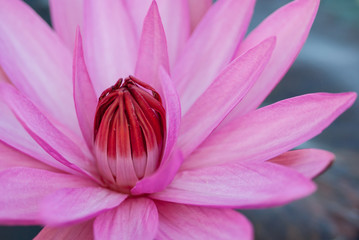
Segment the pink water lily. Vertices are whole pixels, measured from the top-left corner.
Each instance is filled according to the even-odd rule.
[[[212,5],[210,0],[110,0],[106,1],[86,0],[49,0],[55,32],[21,0],[0,0],[0,193],[0,223],[8,225],[46,225],[35,239],[253,239],[252,226],[244,216],[233,209],[256,208],[279,206],[311,194],[316,188],[311,179],[321,173],[333,160],[333,154],[319,149],[291,150],[320,133],[344,111],[352,105],[356,97],[356,93],[314,93],[288,99],[257,109],[291,65],[305,41],[318,9],[319,0],[296,0],[277,10],[245,37],[254,6],[255,0],[220,0]]]

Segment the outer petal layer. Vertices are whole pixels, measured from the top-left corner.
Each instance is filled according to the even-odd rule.
[[[191,25],[191,29],[194,30],[197,25],[198,25],[202,18],[211,6],[212,4],[212,0],[188,0],[189,4],[190,13]]]
[[[315,189],[315,185],[309,180],[300,174],[290,169],[271,163],[255,163],[251,164],[245,163],[237,163],[218,166],[214,166],[195,170],[183,171],[177,174],[174,180],[164,191],[153,194],[151,197],[157,199],[165,201],[187,204],[209,206],[220,206],[244,208],[257,208],[277,206],[282,205],[311,194]]]
[[[237,107],[234,112],[229,115],[229,118],[240,116],[258,107],[284,75],[292,64],[299,53],[308,35],[318,9],[319,4],[319,0],[296,0],[279,9],[262,22],[258,27],[254,29],[244,41],[239,45],[239,49],[235,56],[239,56],[259,43],[270,36],[276,36],[277,40],[277,44],[270,61],[256,83],[244,99]]]
[[[333,153],[318,149],[304,149],[302,150],[296,150],[287,152],[274,158],[269,160],[270,162],[282,165],[293,169],[299,172],[308,178],[313,178],[317,176],[323,172],[331,164],[335,157]]]
[[[186,158],[218,125],[232,109],[245,95],[255,82],[268,61],[274,48],[275,42],[275,38],[269,38],[240,57],[236,59],[224,69],[209,87],[197,100],[183,117],[179,141],[179,146]]]
[[[61,163],[71,169],[83,174],[88,175],[88,170],[93,171],[93,167],[90,163],[90,159],[82,152],[80,148],[81,146],[79,142],[76,144],[61,132],[54,126],[51,123],[32,103],[18,92],[10,84],[1,84],[0,91],[3,94],[4,98],[18,119],[26,130],[41,147],[54,158]]]
[[[238,44],[245,33],[253,10],[254,4],[254,0],[245,0],[241,1],[235,0],[220,0],[208,11],[187,42],[181,55],[176,63],[172,72],[173,79],[177,87],[181,100],[182,108],[184,113],[207,88],[225,65],[229,63]]]
[[[89,219],[97,215],[106,210],[114,208],[127,198],[127,195],[111,191],[101,187],[88,187],[84,188],[68,188],[59,190],[45,198],[41,205],[41,212],[42,218],[46,224],[53,225],[65,224],[71,222],[77,221],[79,222],[85,219]]]
[[[241,214],[231,209],[219,209],[202,207],[192,206],[162,202],[156,202],[159,213],[159,230],[156,239],[166,240],[169,239],[183,240],[190,239],[226,239],[230,240],[235,239],[248,240],[253,239],[253,230],[249,221]]]
[[[93,182],[76,176],[59,173],[54,173],[46,170],[26,168],[14,168],[7,170],[0,173],[0,206],[3,206],[0,212],[0,224],[40,224],[39,208],[39,204],[43,198],[59,189],[69,187],[79,187],[94,186]]]
[[[96,218],[94,225],[94,234],[96,240],[115,240],[119,239],[128,240],[137,239],[150,240],[154,239],[158,225],[158,213],[155,205],[152,200],[145,198],[135,198],[131,199],[128,199],[118,207],[114,209],[104,213]]]
[[[16,167],[27,167],[43,169],[54,171],[55,169],[33,158],[28,155],[21,152],[9,146],[1,141],[0,142],[0,171],[5,170],[9,168]]]
[[[262,162],[279,155],[293,148],[310,139],[320,133],[342,113],[353,104],[356,97],[356,93],[343,93],[339,94],[321,93],[309,94],[284,100],[257,110],[246,115],[238,119],[234,119],[225,126],[211,134],[207,139],[186,161],[183,165],[183,168],[193,168],[210,165],[221,164],[234,161],[241,162]]]
[[[84,50],[86,63],[96,92],[98,96],[106,89],[114,84],[120,77],[126,77],[134,72],[136,59],[138,40],[130,18],[122,1],[114,0],[101,1],[95,0],[84,1]]]
[[[11,81],[18,89],[32,101],[53,120],[61,120],[61,124],[65,125],[74,131],[79,130],[76,118],[72,95],[71,72],[71,56],[68,50],[58,37],[44,21],[28,6],[23,1],[15,0],[11,1],[5,0],[0,0],[0,65]]]
[[[82,28],[83,20],[83,0],[49,0],[49,4],[52,22],[53,26],[57,33],[61,38],[70,50],[72,51],[74,48],[76,29],[80,25]]]
[[[43,228],[39,234],[33,239],[35,240],[83,240],[90,240],[94,238],[93,233],[93,221],[89,221],[73,225],[64,227],[51,227],[47,226]]]

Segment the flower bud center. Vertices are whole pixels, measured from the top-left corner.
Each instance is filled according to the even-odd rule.
[[[165,111],[162,105],[160,95],[151,87],[132,76],[127,77],[129,78],[119,80],[115,85],[105,90],[100,97],[97,108],[94,123],[94,143],[98,169],[105,183],[115,190],[128,193],[138,180],[150,175],[158,168],[161,160],[165,129]]]

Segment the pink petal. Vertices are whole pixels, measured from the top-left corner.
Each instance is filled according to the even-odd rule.
[[[207,88],[222,69],[230,62],[237,45],[245,34],[254,6],[254,0],[245,0],[241,1],[235,0],[226,0],[224,1],[219,1],[209,10],[191,36],[175,65],[172,73],[173,79],[177,87],[181,100],[182,108],[185,112]]]
[[[172,66],[180,51],[181,52],[183,48],[189,36],[190,31],[189,14],[188,4],[186,0],[157,0],[156,2],[158,5],[159,11],[165,32],[168,45],[169,58]],[[129,12],[136,26],[137,31],[139,36],[141,35],[144,19],[150,7],[152,0],[126,0],[126,4]]]
[[[3,142],[40,161],[46,164],[57,168],[65,171],[69,171],[69,168],[60,163],[53,158],[40,147],[32,138],[26,131],[18,121],[7,105],[3,101],[0,97],[0,110],[1,114],[0,121],[0,138]]]
[[[191,26],[192,32],[195,28],[199,23],[212,4],[212,0],[188,0],[190,12]]]
[[[1,67],[0,65],[0,82],[6,82],[10,83],[10,81],[4,71]]]
[[[126,194],[119,193],[100,187],[84,187],[82,188],[68,188],[59,190],[45,198],[42,202],[41,207],[41,215],[44,222],[50,225],[56,225],[74,222],[78,222],[90,219],[100,214],[100,213],[113,208],[117,206],[127,198]]]
[[[87,221],[89,222],[84,222],[74,225],[63,227],[51,227],[47,226],[43,228],[39,234],[33,239],[35,240],[71,240],[69,239],[76,240],[74,239],[83,240],[89,240],[94,239],[93,232],[93,221]]]
[[[183,168],[194,168],[204,166],[220,164],[233,161],[242,162],[262,162],[285,152],[301,144],[319,134],[327,127],[342,113],[353,104],[356,97],[356,93],[342,93],[338,94],[322,93],[309,94],[284,100],[257,110],[246,115],[238,119],[234,119],[219,130],[212,133],[207,139],[186,161],[183,165]]]
[[[9,84],[3,83],[0,87],[0,92],[15,115],[25,129],[40,146],[50,155],[58,161],[69,168],[86,175],[92,175],[88,171],[95,172],[91,157],[82,152],[80,146],[73,142],[50,123],[48,119],[27,99]]]
[[[150,85],[155,89],[160,89],[160,80],[158,75],[160,66],[164,67],[167,72],[169,72],[169,63],[168,58],[166,38],[162,24],[157,5],[154,0],[145,18],[140,43],[136,67],[135,76]]]
[[[79,123],[82,133],[89,148],[92,149],[93,141],[93,124],[97,103],[97,98],[90,77],[89,77],[83,54],[82,39],[80,32],[78,28],[76,39],[76,43],[74,56],[73,67],[73,78],[74,98],[77,115]]]
[[[79,132],[72,95],[71,72],[71,56],[68,50],[58,37],[44,21],[28,6],[23,1],[15,0],[12,1],[0,0],[0,65],[13,84],[24,94],[35,103],[42,112],[46,112],[52,119],[61,120],[61,124],[65,125],[75,132]]]
[[[125,239],[123,240],[139,239],[144,240],[148,239],[150,240],[154,239],[158,225],[158,215],[156,207],[152,200],[145,198],[132,198],[126,200],[118,207],[109,211],[108,211],[97,217],[94,223],[94,234],[96,240],[104,240],[102,239],[110,240]]]
[[[193,239],[226,239],[230,240],[235,239],[248,240],[253,239],[253,230],[250,222],[241,214],[231,209],[221,209],[184,205],[165,202],[156,202],[156,205],[159,212],[159,230],[156,239],[174,239],[178,240]]]
[[[205,92],[204,92],[184,115],[182,122],[179,141],[179,146],[186,157],[195,149],[199,146],[202,141],[207,138],[210,134],[218,125],[238,102],[240,102],[245,95],[255,82],[270,58],[272,52],[275,45],[275,38],[269,38],[240,57],[236,59],[223,70]]]
[[[166,134],[164,151],[163,156],[164,161],[161,162],[164,163],[172,151],[177,141],[181,120],[181,110],[180,101],[173,83],[168,74],[162,67],[160,73],[161,87],[163,95],[162,95],[166,112]]]
[[[182,153],[178,151],[174,151],[168,158],[168,160],[164,162],[154,174],[139,181],[136,184],[131,190],[131,194],[138,195],[148,193],[153,193],[161,191],[167,187],[171,183],[182,163],[183,159]]]
[[[83,0],[49,0],[49,4],[52,22],[53,26],[57,33],[63,41],[71,51],[74,49],[75,41],[76,28],[83,25]]]
[[[304,197],[310,194],[315,190],[315,186],[312,182],[293,170],[275,164],[264,162],[266,163],[236,163],[209,167],[195,170],[183,171],[177,174],[174,180],[164,191],[153,194],[151,197],[160,200],[186,204],[210,206],[220,206],[244,208],[257,208],[277,206],[285,204],[297,199]]]
[[[122,1],[115,0],[101,1],[92,0],[88,1],[84,1],[84,46],[85,60],[96,92],[98,96],[106,89],[114,84],[120,77],[126,77],[134,72],[137,50],[137,46],[138,40],[131,20]]]
[[[309,178],[313,178],[319,175],[328,168],[335,158],[334,154],[330,152],[318,149],[303,149],[301,150],[296,150],[287,152],[269,160],[270,162],[282,165],[293,169],[304,175],[305,177]]]
[[[166,136],[161,165],[157,171],[152,175],[137,182],[135,186],[131,191],[131,193],[137,195],[145,193],[152,193],[163,190],[173,179],[181,165],[183,161],[183,157],[181,152],[174,150],[177,139],[181,117],[181,112],[179,99],[172,82],[165,70],[161,67],[160,75],[162,87],[161,87],[163,94],[164,105],[166,110]]]
[[[4,206],[0,212],[0,224],[40,224],[39,213],[39,204],[42,199],[49,194],[59,189],[69,187],[78,187],[93,186],[94,183],[84,178],[72,175],[52,172],[40,169],[22,168],[12,168],[0,173],[0,206]]]
[[[23,153],[8,145],[0,141],[0,171],[6,170],[6,169],[14,167],[27,167],[43,169],[52,171],[56,171],[55,169],[43,163],[38,160],[33,158],[28,155]]]
[[[240,45],[236,55],[237,57],[270,36],[276,35],[277,40],[277,44],[270,61],[254,86],[243,100],[237,107],[233,113],[231,113],[230,118],[242,115],[258,107],[284,75],[292,64],[299,53],[308,35],[318,9],[319,4],[319,0],[296,0],[279,9],[265,20],[255,29],[251,33]]]

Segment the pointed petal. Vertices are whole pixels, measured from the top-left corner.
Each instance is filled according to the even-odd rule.
[[[180,151],[174,151],[168,158],[168,160],[164,162],[154,174],[139,181],[136,184],[131,190],[131,194],[138,195],[148,193],[153,193],[161,191],[167,187],[172,181],[181,165],[183,161],[183,157]]]
[[[40,224],[39,207],[40,201],[46,196],[59,189],[69,187],[78,187],[93,186],[93,183],[87,179],[72,175],[60,173],[55,173],[41,169],[23,168],[11,168],[0,173],[0,206],[7,206],[0,211],[0,224]]]
[[[163,191],[154,194],[150,197],[160,200],[186,204],[212,206],[221,206],[241,208],[259,208],[277,206],[285,204],[297,199],[304,197],[310,194],[315,190],[315,186],[312,182],[293,170],[275,164],[264,162],[266,163],[238,163],[215,166],[194,170],[184,171],[180,172],[169,186]]]
[[[188,0],[190,12],[191,26],[191,27],[192,32],[199,23],[212,4],[212,0]]]
[[[97,104],[97,97],[90,79],[85,62],[83,53],[82,40],[81,34],[78,28],[77,33],[75,51],[74,55],[73,68],[73,78],[74,98],[77,116],[81,130],[89,149],[92,149],[93,141],[93,122],[95,117],[95,113]]]
[[[181,120],[181,110],[180,101],[174,85],[167,72],[162,68],[160,70],[161,87],[162,91],[162,95],[166,112],[166,134],[164,150],[162,163],[164,163],[168,157],[171,153],[177,141],[177,137],[178,137]]]
[[[0,141],[0,171],[1,171],[14,167],[27,167],[43,169],[53,171],[57,171],[53,168],[43,163],[38,160],[33,158],[28,155],[23,153],[8,145]]]
[[[78,224],[64,227],[51,227],[47,226],[43,228],[39,234],[33,239],[35,240],[60,240],[69,239],[67,240],[74,239],[85,239],[89,240],[94,239],[93,232],[93,220],[91,221],[83,222]]]
[[[71,51],[74,49],[75,41],[76,28],[83,25],[83,0],[49,0],[49,4],[51,16],[52,24],[55,30],[62,40]]]
[[[277,44],[270,61],[263,72],[261,76],[247,95],[230,116],[233,117],[242,115],[258,107],[284,75],[292,64],[299,53],[308,35],[318,9],[319,4],[319,0],[296,0],[279,9],[265,20],[255,29],[251,33],[240,45],[236,56],[240,55],[257,44],[270,36],[276,35],[277,40]]]
[[[319,175],[328,168],[335,158],[334,154],[330,152],[318,149],[304,149],[300,150],[296,150],[287,152],[269,160],[269,162],[275,163],[284,166],[294,169],[308,178],[313,178]]]
[[[53,158],[40,147],[35,141],[26,131],[19,122],[9,108],[4,102],[1,95],[0,100],[0,110],[1,114],[0,121],[0,140],[7,144],[36,159],[46,164],[51,166],[65,171],[69,171],[69,168],[60,163]]]
[[[176,58],[183,48],[185,43],[188,38],[190,33],[189,12],[187,0],[157,0],[156,2],[158,5],[159,11],[165,32],[166,37],[168,45],[169,58],[172,66]],[[130,14],[135,24],[138,35],[141,35],[144,19],[150,7],[152,0],[126,0],[126,4]]]
[[[161,66],[164,67],[167,72],[169,72],[169,65],[166,39],[164,31],[156,2],[154,0],[145,18],[141,37],[138,56],[137,60],[135,76],[150,85],[155,89],[160,89],[159,69]]]
[[[96,92],[98,96],[106,89],[114,84],[119,78],[128,76],[134,72],[137,50],[138,39],[134,31],[131,20],[122,1],[114,0],[103,1],[92,0],[88,1],[84,1],[84,46],[85,60]]]
[[[79,130],[76,120],[75,110],[72,96],[71,71],[71,56],[68,50],[58,37],[44,21],[28,6],[22,1],[16,0],[12,1],[0,0],[0,65],[13,84],[25,95],[35,103],[41,111],[46,113],[68,127],[77,133]]]
[[[221,209],[193,206],[163,202],[155,202],[159,213],[159,230],[156,239],[174,239],[178,240],[193,239],[229,239],[227,240],[235,239],[248,240],[253,239],[253,230],[250,222],[241,214],[231,209]]]
[[[257,110],[246,115],[238,119],[234,119],[219,131],[213,132],[206,140],[187,160],[183,165],[184,168],[191,168],[210,165],[221,164],[232,161],[247,162],[262,162],[285,152],[301,144],[319,134],[327,127],[342,113],[353,104],[356,97],[356,93],[342,93],[338,94],[322,93],[309,94],[284,100]]]
[[[245,34],[253,10],[254,4],[254,0],[245,0],[241,1],[235,0],[221,0],[216,3],[206,14],[201,22],[195,30],[186,44],[182,53],[175,65],[173,70],[172,75],[181,99],[182,108],[184,112],[188,109],[213,81],[215,77],[232,58],[237,45]]]
[[[269,38],[240,57],[236,59],[223,70],[205,92],[204,92],[184,115],[182,122],[179,141],[179,147],[183,153],[185,158],[204,141],[232,109],[245,95],[255,82],[270,58],[272,52],[275,45],[275,38]]]
[[[127,198],[126,194],[119,193],[100,187],[85,187],[83,188],[68,188],[59,190],[45,198],[42,202],[41,207],[41,216],[44,222],[49,225],[58,225],[73,222],[79,222],[90,219],[100,214],[100,213],[113,208],[117,206]]]
[[[144,240],[148,239],[150,240],[154,239],[158,225],[158,213],[155,205],[152,200],[145,198],[132,198],[126,200],[118,207],[109,211],[108,211],[97,217],[94,223],[94,234],[96,240],[101,240],[103,239],[110,240],[125,239],[123,240],[139,239]]]
[[[49,154],[58,161],[69,168],[86,175],[89,175],[88,171],[95,172],[91,163],[92,160],[89,155],[85,155],[81,150],[80,146],[75,143],[62,133],[55,127],[49,121],[32,103],[18,92],[10,84],[3,83],[0,87],[0,91],[8,105],[11,108],[15,115],[22,125],[35,141]]]

